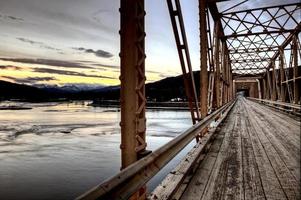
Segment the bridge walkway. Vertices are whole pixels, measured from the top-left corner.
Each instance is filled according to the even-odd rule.
[[[213,144],[188,184],[181,198],[182,200],[235,199],[300,199],[300,121],[283,113],[274,110],[268,107],[258,103],[241,97],[237,101],[229,115],[217,131]]]

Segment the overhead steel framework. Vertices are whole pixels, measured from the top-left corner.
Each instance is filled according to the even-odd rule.
[[[94,188],[78,198],[81,199],[146,199],[145,183],[162,168],[186,145],[196,136],[198,142],[200,137],[206,136],[206,128],[211,121],[217,119],[233,102],[238,83],[252,84],[253,93],[257,87],[257,97],[266,102],[278,102],[273,104],[296,109],[300,107],[300,68],[301,48],[299,36],[301,25],[300,19],[301,3],[248,9],[246,10],[232,11],[246,1],[241,2],[223,11],[218,10],[220,3],[226,0],[199,0],[200,68],[200,89],[196,87],[190,59],[189,50],[181,8],[180,0],[166,0],[182,69],[184,83],[192,119],[194,126],[183,134],[153,153],[146,150],[147,146],[145,139],[146,127],[145,109],[146,105],[145,84],[145,55],[144,40],[146,35],[144,29],[144,0],[121,0],[121,28],[120,32],[121,46],[120,58],[121,62],[121,96],[120,100],[121,108],[121,132],[122,170],[119,174]],[[201,92],[197,97],[197,90]],[[129,184],[126,188],[124,184]]]

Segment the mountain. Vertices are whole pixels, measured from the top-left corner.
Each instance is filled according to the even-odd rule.
[[[45,90],[36,87],[25,85],[12,83],[0,80],[0,100],[13,99],[31,100],[34,101],[40,101],[51,98],[58,98],[57,94],[49,92]]]
[[[61,93],[75,93],[87,91],[98,90],[104,88],[105,88],[105,86],[97,84],[66,84],[62,86],[55,85],[37,84],[33,86],[50,91]]]
[[[31,86],[12,83],[4,81],[0,81],[0,100],[14,99],[18,99],[32,101],[54,101],[60,98],[68,99],[95,100],[93,99],[106,100],[119,100],[120,96],[120,86],[111,86],[105,87],[100,85],[80,84],[69,84],[61,87],[57,86],[43,85],[39,85]],[[168,101],[172,99],[177,98],[185,99],[186,97],[184,86],[183,77],[182,75],[174,77],[170,77],[154,82],[146,84],[146,96],[148,100],[155,101]],[[199,88],[199,71],[194,72],[194,77],[196,85],[196,88]],[[197,90],[198,94],[200,92]]]
[[[186,99],[185,87],[184,86],[183,75],[178,75],[180,76],[172,77],[168,77],[158,81],[146,84],[145,87],[146,92],[146,96],[148,100],[159,101],[163,102],[164,101],[168,101],[172,99],[177,98]],[[120,97],[120,88],[115,86],[116,87],[110,87],[104,88],[101,90],[95,91],[98,95],[98,99],[105,100],[118,100]],[[196,86],[196,88],[199,88],[200,76],[200,71],[196,71],[195,73],[194,71],[194,78]],[[199,95],[199,90],[196,90],[197,94]]]

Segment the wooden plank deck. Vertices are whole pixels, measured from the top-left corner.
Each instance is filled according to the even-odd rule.
[[[240,97],[233,109],[221,127],[219,132],[208,153],[192,178],[181,198],[184,200],[235,199],[244,199],[248,200],[259,199],[300,199],[300,121],[258,103]]]

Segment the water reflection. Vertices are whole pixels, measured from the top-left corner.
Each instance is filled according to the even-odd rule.
[[[27,107],[32,107],[32,110],[0,110],[0,196],[6,199],[48,199],[71,199],[105,179],[119,171],[120,163],[120,129],[119,125],[120,117],[118,109],[106,108],[95,108],[87,106],[88,102],[77,102],[73,103],[58,103],[26,104]],[[162,145],[190,126],[191,122],[187,111],[160,111],[148,110],[147,115],[147,138],[148,148],[154,150]],[[156,177],[150,184],[150,189],[161,179]],[[164,173],[166,173],[171,166],[168,166]]]

